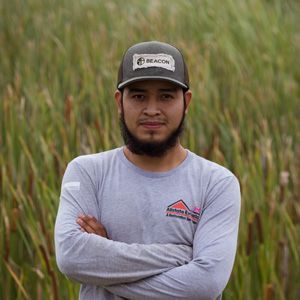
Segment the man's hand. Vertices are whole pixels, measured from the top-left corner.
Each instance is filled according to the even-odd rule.
[[[105,228],[95,217],[88,215],[81,215],[83,214],[79,215],[76,221],[81,227],[81,231],[89,233],[93,233],[100,236],[107,238],[107,233]]]

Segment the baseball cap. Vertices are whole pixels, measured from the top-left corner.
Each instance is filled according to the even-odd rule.
[[[155,41],[149,41],[136,44],[127,49],[123,56],[119,69],[117,88],[121,89],[130,84],[138,81],[159,79],[171,82],[185,89],[189,89],[189,80],[188,71],[182,53],[175,47],[166,43]]]

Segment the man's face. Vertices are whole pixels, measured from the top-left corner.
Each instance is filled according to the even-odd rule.
[[[156,80],[148,80],[134,83],[124,88],[123,94],[119,91],[116,92],[115,97],[117,101],[120,117],[120,124],[124,141],[128,148],[134,153],[139,154],[143,154],[151,156],[161,156],[165,154],[167,150],[175,146],[183,129],[184,116],[191,99],[191,93],[187,91],[184,95],[182,88],[166,81]]]

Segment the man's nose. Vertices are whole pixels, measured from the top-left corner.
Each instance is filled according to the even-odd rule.
[[[146,106],[144,110],[144,113],[147,115],[157,115],[161,113],[158,101],[157,101],[156,97],[150,97],[146,103]]]

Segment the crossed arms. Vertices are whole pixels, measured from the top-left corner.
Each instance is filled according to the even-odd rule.
[[[221,294],[228,281],[233,265],[236,247],[240,206],[240,200],[239,186],[235,177],[229,176],[219,181],[208,193],[206,205],[196,230],[193,246],[166,244],[128,244],[107,239],[105,228],[95,219],[79,225],[75,222],[80,215],[93,215],[97,209],[97,203],[95,187],[88,173],[78,162],[74,161],[69,164],[64,176],[60,203],[55,228],[55,241],[57,261],[60,270],[69,277],[81,283],[100,286],[119,296],[134,299],[140,299],[144,297],[148,299],[192,299],[202,300],[209,299],[214,300]],[[67,188],[69,182],[80,182],[80,190]],[[100,226],[92,230],[85,226],[88,225]],[[85,233],[80,229],[85,227]]]

